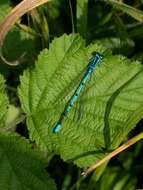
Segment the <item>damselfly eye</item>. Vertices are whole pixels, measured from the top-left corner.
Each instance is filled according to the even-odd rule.
[[[94,51],[92,52],[92,56],[95,56],[97,53],[98,52]]]

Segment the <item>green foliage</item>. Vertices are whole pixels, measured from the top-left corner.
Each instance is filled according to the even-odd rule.
[[[77,0],[77,15],[76,13],[77,19],[77,30],[82,36],[86,38],[87,32],[87,27],[88,11],[88,0]]]
[[[6,117],[6,126],[7,128],[11,128],[12,125],[16,126],[15,125],[18,121],[19,120],[21,115],[21,111],[20,108],[16,107],[13,105],[9,105]]]
[[[104,173],[98,182],[97,182],[96,178],[96,174],[94,172],[93,174],[88,185],[88,188],[86,189],[91,190],[93,189],[98,190],[110,190],[112,189],[117,190],[121,190],[125,189],[130,190],[134,190],[136,186],[137,180],[136,176],[132,174],[128,171],[122,168],[121,170],[119,167],[107,167]]]
[[[36,39],[33,35],[28,33],[17,27],[15,27],[10,31],[6,37],[5,41],[4,42],[3,49],[3,53],[6,58],[11,61],[12,60],[14,60],[19,57],[23,54],[24,56],[22,61],[26,63],[27,64],[32,64],[33,61],[34,63],[34,58],[38,52],[38,45],[35,43],[38,42]],[[8,52],[12,52],[11,54]]]
[[[53,41],[48,51],[44,50],[40,55],[34,69],[28,69],[21,78],[21,85],[19,89],[20,100],[24,111],[27,115],[27,122],[31,138],[31,139],[36,141],[42,149],[54,150],[57,153],[65,160],[72,160],[77,164],[81,166],[88,166],[103,156],[106,152],[103,148],[107,150],[115,148],[121,143],[129,132],[142,117],[143,112],[142,107],[142,76],[143,68],[141,64],[137,62],[132,62],[121,56],[114,56],[110,54],[105,55],[102,63],[96,71],[86,89],[80,97],[76,105],[63,123],[63,129],[57,136],[51,132],[54,125],[59,118],[63,110],[65,105],[71,96],[74,90],[77,86],[90,58],[93,51],[98,51],[104,54],[105,49],[101,46],[95,44],[84,47],[84,40],[78,35],[63,36]]]
[[[82,171],[105,156],[129,138],[142,131],[143,105],[143,68],[142,64],[143,58],[143,49],[142,45],[143,41],[143,28],[142,24],[143,18],[143,8],[141,0],[128,1],[116,0],[103,1],[97,0],[54,0],[29,13],[20,19],[7,35],[2,48],[3,56],[9,61],[17,60],[20,56],[24,54],[24,56],[16,67],[7,65],[0,58],[0,105],[1,109],[0,116],[0,189],[6,190],[11,189],[16,190],[35,190],[39,189],[52,190],[56,189],[54,182],[50,179],[49,174],[54,178],[59,190],[133,190],[142,188],[142,164],[142,157],[143,143],[141,142],[127,151],[123,152],[110,161],[109,160],[99,167],[92,175],[85,179],[80,177]],[[63,122],[61,131],[57,134],[53,134],[52,130],[56,123],[59,119],[66,105],[79,83],[86,69],[93,52],[97,51],[103,55],[103,59],[100,65],[96,69],[74,106]],[[16,3],[16,0],[0,0],[0,21],[1,23]]]
[[[58,18],[60,14],[60,6],[62,6],[63,2],[62,1],[64,0],[58,1],[59,0],[54,0],[49,4],[48,5],[48,9],[47,10],[49,14],[49,17],[55,19],[53,18]]]
[[[0,105],[1,109],[0,116],[0,128],[4,128],[6,123],[7,108],[8,106],[8,98],[5,91],[5,83],[4,79],[2,75],[0,75]]]
[[[138,21],[143,22],[143,11],[141,11],[135,8],[124,3],[120,2],[116,0],[110,0],[108,1],[116,7],[116,8],[121,10],[131,16]]]
[[[128,55],[129,53],[129,55],[133,52],[134,48],[134,41],[130,40],[131,39],[126,39],[126,40],[121,42],[120,38],[103,38],[99,40],[95,40],[94,43],[98,43],[100,45],[104,44],[104,45],[107,49],[111,49],[114,53],[119,53],[124,55]]]
[[[37,151],[32,150],[32,148],[25,139],[21,139],[21,137],[17,135],[7,134],[2,134],[1,132],[0,137],[0,171],[1,169],[0,176],[0,189],[9,190],[7,189],[16,190],[37,190],[41,189],[46,190],[56,190],[55,184],[54,184],[53,180],[50,179],[45,170],[46,162],[42,156],[42,152],[41,154]]]
[[[124,190],[122,189],[130,190],[134,190],[136,186],[136,176],[134,176],[130,173],[127,171],[120,169],[117,167],[113,167],[111,168],[107,168],[106,171],[102,177],[100,181],[100,184],[98,188],[96,189],[101,190],[112,190],[110,189],[119,190]]]
[[[8,14],[11,9],[10,5],[10,1],[8,0],[0,0],[0,24],[3,20],[5,16],[6,18],[7,13]]]

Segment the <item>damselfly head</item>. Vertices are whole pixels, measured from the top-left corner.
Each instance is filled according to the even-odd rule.
[[[98,53],[100,52],[93,51],[92,54],[92,59],[95,59],[95,57],[99,59],[102,59],[103,58],[102,54]]]
[[[100,53],[96,52],[92,52],[92,56],[93,55],[91,59],[90,58],[89,66],[90,68],[94,69],[96,65],[99,65],[103,57]]]
[[[92,54],[93,57],[96,56],[97,52],[95,51],[93,51]]]
[[[100,57],[101,60],[103,57],[110,56],[112,53],[113,52],[109,49],[104,49],[103,51],[103,48],[100,52],[100,53],[96,51],[93,51],[92,53],[92,57],[95,57],[96,55]]]

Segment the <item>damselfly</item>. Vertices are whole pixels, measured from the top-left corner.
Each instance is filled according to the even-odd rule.
[[[96,67],[96,66],[100,64],[102,59],[102,55],[98,53],[96,53],[96,54],[90,61],[85,73],[82,78],[80,82],[73,95],[67,104],[63,112],[60,117],[60,118],[54,127],[53,130],[54,133],[58,133],[61,129],[62,127],[62,123],[65,117],[71,110],[78,98],[81,92],[84,88],[86,84]]]

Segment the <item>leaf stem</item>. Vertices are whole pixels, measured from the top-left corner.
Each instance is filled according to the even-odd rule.
[[[69,0],[69,4],[71,17],[72,28],[72,32],[74,35],[75,31],[74,22],[73,11],[72,7],[71,0]]]

